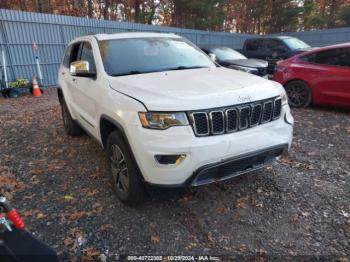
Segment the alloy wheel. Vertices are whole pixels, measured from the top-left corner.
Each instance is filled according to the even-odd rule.
[[[129,187],[129,181],[128,170],[123,152],[122,151],[118,145],[114,144],[111,147],[111,154],[110,158],[111,162],[111,169],[115,188],[120,195],[125,197],[128,193]]]
[[[289,103],[292,105],[290,106],[298,107],[305,106],[309,98],[309,93],[306,87],[302,85],[299,83],[291,83],[287,86],[289,87],[286,89],[289,101]]]

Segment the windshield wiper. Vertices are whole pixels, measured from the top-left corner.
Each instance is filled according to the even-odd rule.
[[[209,67],[201,66],[180,66],[172,68],[164,69],[164,71],[179,70],[193,69],[200,68],[207,68]]]
[[[129,71],[124,73],[111,74],[111,76],[122,76],[131,75],[138,74],[147,73],[145,72],[144,72],[136,70],[131,70],[133,71]]]
[[[207,68],[209,67],[201,66],[180,66],[172,68],[167,68],[159,70],[144,71],[134,70],[123,73],[119,73],[113,74],[110,75],[115,77],[119,76],[123,76],[139,74],[149,73],[156,72],[170,71],[175,70],[183,70],[190,69],[203,68]]]

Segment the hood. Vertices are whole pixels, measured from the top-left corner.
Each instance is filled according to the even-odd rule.
[[[258,59],[239,59],[237,60],[227,60],[223,61],[225,64],[230,65],[235,65],[247,67],[256,68],[264,68],[268,66],[268,62],[264,60]]]
[[[109,78],[110,85],[112,89],[141,101],[150,111],[186,111],[213,108],[234,105],[268,98],[280,95],[281,92],[280,87],[273,82],[250,74],[234,70],[223,68],[202,68],[198,69],[180,70],[114,77]]]

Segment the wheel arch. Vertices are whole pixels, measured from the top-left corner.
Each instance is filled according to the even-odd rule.
[[[62,104],[64,97],[62,89],[59,85],[57,88],[57,93],[60,104]]]
[[[122,136],[125,141],[129,144],[127,137],[125,133],[124,129],[121,124],[114,119],[108,116],[103,114],[104,115],[101,115],[99,124],[100,128],[100,134],[103,147],[106,148],[108,136],[110,133],[114,131],[118,131]]]
[[[132,158],[132,161],[135,163],[136,167],[141,175],[142,181],[145,181],[144,177],[141,171],[137,162],[130,144],[125,131],[123,127],[119,122],[112,118],[107,115],[102,114],[100,118],[100,132],[102,145],[105,151],[106,149],[108,136],[111,132],[116,131],[121,135],[129,151]]]

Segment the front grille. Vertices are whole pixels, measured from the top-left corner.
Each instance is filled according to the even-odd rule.
[[[210,109],[193,112],[189,112],[189,115],[194,132],[196,136],[203,136],[216,135],[234,132],[239,130],[243,130],[278,119],[280,117],[282,109],[282,102],[280,98],[267,99],[269,100],[258,101],[246,104],[232,106],[216,109]]]
[[[267,69],[268,68],[260,68],[258,69],[259,75],[260,76],[264,76],[268,74]]]

